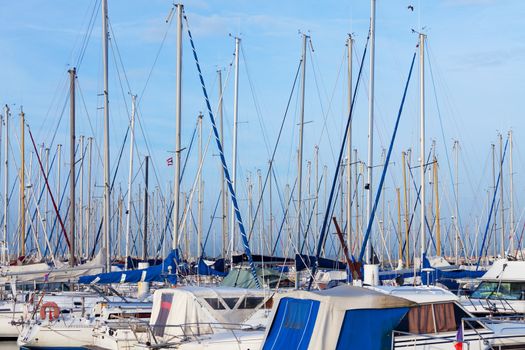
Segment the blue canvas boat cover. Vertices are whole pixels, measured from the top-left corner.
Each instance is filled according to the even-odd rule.
[[[280,349],[289,349],[306,350],[308,347],[319,309],[320,302],[313,300],[288,298],[286,297],[281,300],[276,314],[273,319],[272,325],[264,343],[263,350]]]
[[[302,254],[296,254],[295,261],[296,265],[296,269],[299,271],[312,267],[317,260],[318,263],[317,268],[325,269],[340,270],[344,270],[348,267],[346,263],[321,257],[317,259],[315,256],[311,256]]]
[[[154,282],[160,282],[167,281],[172,284],[176,284],[177,280],[176,271],[176,252],[174,249],[161,264],[143,269],[111,272],[93,275],[83,276],[79,278],[79,284],[100,284],[123,283]]]
[[[432,285],[438,282],[445,284],[448,281],[466,278],[470,279],[474,279],[482,277],[486,272],[481,270],[477,271],[476,270],[456,269],[451,269],[447,270],[438,268],[440,267],[433,268],[430,263],[425,253],[423,256],[423,269],[433,269],[433,271],[424,271],[421,275],[422,285]]]
[[[229,273],[224,272],[224,259],[219,259],[212,264],[210,265],[206,264],[202,258],[200,260],[199,258],[198,269],[198,274],[201,275],[208,275],[224,277]]]

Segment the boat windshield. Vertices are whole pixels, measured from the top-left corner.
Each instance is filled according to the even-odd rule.
[[[480,284],[472,294],[470,298],[479,299],[495,299],[518,300],[525,300],[525,283],[521,282],[494,282],[484,281],[480,283]]]

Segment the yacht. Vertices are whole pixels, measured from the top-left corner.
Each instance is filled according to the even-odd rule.
[[[497,259],[487,272],[480,278],[480,282],[471,294],[461,298],[461,302],[466,309],[473,314],[479,316],[491,315],[495,316],[502,315],[521,315],[525,314],[525,261],[514,261],[506,259]]]
[[[66,314],[61,314],[56,318],[50,317],[42,318],[30,322],[25,325],[18,339],[18,345],[27,349],[74,349],[81,348],[94,344],[94,329],[106,325],[116,324],[128,319],[141,320],[148,320],[151,316],[151,308],[152,304],[147,302],[113,302],[103,301],[96,303],[90,311],[84,315]]]

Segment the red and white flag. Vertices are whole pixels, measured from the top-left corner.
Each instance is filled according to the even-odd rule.
[[[456,336],[456,341],[454,344],[454,346],[455,350],[463,350],[463,344],[464,340],[463,333],[463,328],[461,324],[460,323]]]
[[[173,157],[170,157],[166,159],[167,166],[173,166]]]

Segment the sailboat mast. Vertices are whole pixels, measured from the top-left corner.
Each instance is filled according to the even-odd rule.
[[[102,50],[103,56],[104,104],[104,197],[103,230],[104,236],[102,248],[105,252],[105,271],[107,272],[111,271],[111,246],[110,239],[111,235],[110,214],[110,197],[111,193],[110,182],[110,153],[109,144],[110,140],[109,133],[109,103],[108,94],[109,90],[108,83],[108,25],[108,7],[107,0],[101,0],[102,10],[102,18],[103,46]]]
[[[425,161],[426,157],[425,144],[425,92],[424,59],[425,34],[419,33],[419,40],[420,72],[420,171],[421,193],[420,218],[421,235],[420,239],[421,249],[421,257],[422,259],[426,249],[426,228],[425,224],[426,214],[426,196],[425,173]],[[421,259],[421,264],[424,262]]]
[[[84,190],[84,163],[85,165],[84,158],[84,137],[82,134],[79,138],[79,145],[81,157],[81,161],[79,181],[79,212],[78,210],[79,223],[78,227],[79,229],[78,236],[79,238],[78,249],[77,249],[80,260],[84,255],[84,238],[83,240],[84,234],[84,226],[83,217],[84,219],[83,210],[83,203],[84,198],[83,194]],[[47,171],[46,174],[47,177]]]
[[[493,257],[496,257],[497,253],[497,241],[496,236],[497,232],[497,210],[494,210],[493,217],[492,234],[493,232]],[[495,164],[496,160],[495,151],[495,144],[491,144],[492,158],[492,187],[494,194],[494,199],[496,195],[495,193],[496,191],[496,175],[495,170],[496,172]]]
[[[202,125],[203,119],[203,115],[199,113],[198,120],[198,133],[199,163],[199,167],[201,167],[201,171],[198,172],[198,229],[197,256],[199,260],[202,256],[203,252],[202,249],[203,227],[203,182],[202,173],[203,151],[203,137],[202,132],[203,130]]]
[[[306,67],[306,48],[308,36],[305,34],[302,35],[302,65],[301,69],[302,73],[301,82],[301,101],[299,133],[298,167],[298,177],[297,184],[298,182],[297,203],[297,243],[296,247],[298,253],[300,254],[301,244],[301,226],[302,192],[302,168],[303,146],[304,122],[305,91]],[[295,288],[299,289],[299,272],[296,268],[295,283]]]
[[[232,163],[232,186],[235,193],[237,193],[237,152],[238,118],[238,105],[239,83],[239,52],[240,38],[235,37],[235,60],[234,83],[234,113],[233,120]],[[233,256],[236,246],[236,239],[235,210],[233,204],[231,208],[230,225],[230,245],[231,261],[233,261]]]
[[[273,244],[273,217],[272,196],[272,179],[273,175],[272,162],[270,159],[269,164],[269,174],[270,172],[269,181],[269,227],[268,232],[269,242],[269,246],[268,255],[272,256]]]
[[[224,170],[221,166],[221,186],[222,208],[222,257],[225,258],[227,254],[227,249],[228,241],[227,237],[228,231],[228,211],[227,209],[228,205],[228,200]],[[223,101],[222,78],[222,72],[220,69],[216,71],[218,75],[219,97],[219,108],[220,132],[220,136],[221,144],[225,145],[224,144],[224,134]]]
[[[434,184],[434,189],[436,212],[436,246],[437,244],[436,252],[437,256],[441,256],[441,234],[440,211],[439,193],[438,188],[438,164],[436,156],[434,156],[433,163],[433,168],[434,174],[433,178]]]
[[[454,219],[455,221],[455,264],[457,265],[459,262],[459,238],[460,234],[459,229],[459,186],[458,182],[459,178],[458,174],[459,170],[459,141],[455,139],[454,143],[455,159],[455,194],[456,192],[455,215]]]
[[[398,220],[397,224],[398,242],[398,259],[399,265],[402,265],[403,257],[402,248],[403,244],[401,228],[402,227],[401,220],[401,210],[400,189],[398,186],[396,189],[397,210],[397,214]]]
[[[127,197],[126,222],[125,252],[125,269],[128,270],[128,258],[130,255],[130,236],[132,211],[131,207],[132,201],[132,181],[133,173],[134,151],[135,125],[136,98],[136,95],[131,95],[132,102],[131,109],[130,132],[130,142],[129,161],[128,184]]]
[[[87,196],[86,220],[86,237],[85,241],[86,249],[86,253],[89,257],[90,240],[91,218],[91,183],[92,179],[91,178],[92,156],[92,146],[93,138],[89,136],[88,141],[88,173]]]
[[[500,218],[501,222],[500,245],[500,254],[503,259],[505,256],[505,232],[504,209],[504,190],[503,183],[504,185],[503,178],[503,143],[502,134],[499,134],[500,158],[500,191],[499,189],[500,195]]]
[[[176,63],[176,133],[175,166],[174,191],[173,227],[173,238],[172,247],[175,251],[178,247],[179,235],[179,215],[180,207],[179,209],[180,183],[181,137],[181,116],[182,94],[182,28],[183,4],[177,4],[177,40]]]
[[[370,221],[370,217],[372,208],[372,198],[373,194],[372,190],[373,174],[373,136],[374,114],[374,90],[375,68],[375,20],[376,0],[371,0],[370,37],[370,65],[369,88],[369,112],[368,135],[368,148],[367,171],[367,182],[364,187],[367,191],[366,219]],[[372,249],[371,240],[368,240],[367,243],[365,261],[369,264],[371,263],[372,255]]]
[[[406,157],[406,153],[404,150],[402,153],[402,170],[403,176],[404,198],[404,209],[405,213],[404,217],[405,227],[405,263],[408,268],[410,265],[410,253],[409,230],[409,210],[407,185],[406,166],[407,168]]]
[[[509,251],[511,255],[514,253],[514,236],[515,232],[514,221],[514,209],[513,186],[513,149],[512,130],[510,130],[508,134],[509,142],[509,180],[510,192],[509,196],[510,206],[510,220],[509,243]]]
[[[149,156],[145,156],[145,177],[144,200],[144,216],[143,237],[142,261],[147,261],[148,255],[148,215],[149,193]]]
[[[21,146],[21,156],[20,179],[20,231],[20,243],[19,247],[21,256],[25,256],[25,238],[26,226],[25,203],[25,115],[21,107],[20,118]]]
[[[5,154],[4,159],[4,214],[3,235],[4,249],[4,255],[5,263],[7,263],[9,259],[8,252],[8,214],[9,192],[9,170],[8,166],[9,144],[9,121],[10,111],[9,107],[5,104],[4,111],[5,129],[4,150]]]
[[[70,175],[69,173],[70,181],[69,189],[70,191],[70,205],[69,216],[70,228],[69,262],[70,267],[75,265],[75,217],[76,211],[75,207],[76,203],[75,192],[76,181],[75,162],[75,147],[76,143],[75,128],[75,87],[76,67],[68,71],[70,79],[70,155]]]
[[[347,190],[346,205],[347,227],[347,246],[352,249],[351,235],[352,233],[352,170],[351,166],[352,162],[352,124],[350,120],[349,129],[347,135],[347,170],[346,174]],[[350,34],[347,40],[348,70],[348,118],[350,113],[352,101],[352,62],[353,38]],[[315,186],[317,189],[317,182]]]

